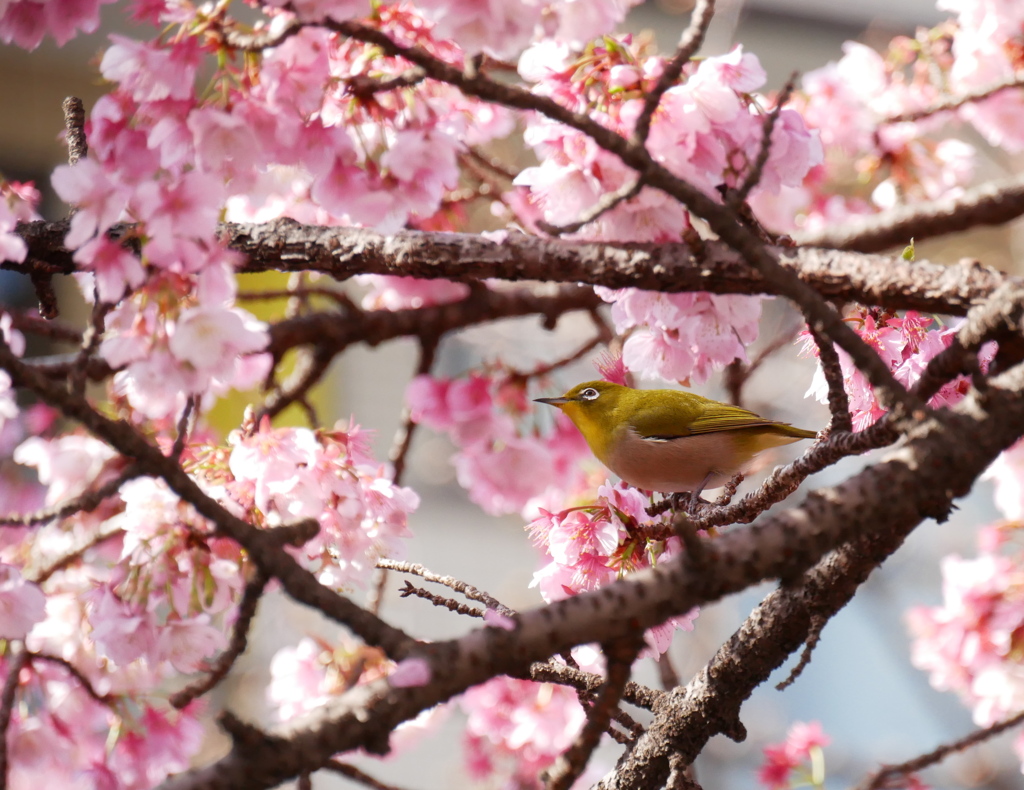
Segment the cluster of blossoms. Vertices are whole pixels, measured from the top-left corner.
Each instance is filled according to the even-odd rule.
[[[738,188],[749,172],[759,149],[769,102],[753,93],[765,83],[765,74],[756,56],[737,47],[731,53],[687,64],[678,83],[667,90],[651,122],[647,148],[660,164],[718,200],[721,190]],[[519,63],[520,75],[534,84],[534,90],[629,137],[642,112],[646,93],[653,89],[666,64],[663,57],[644,55],[629,36],[618,38],[606,36],[579,54],[554,43],[539,44],[524,54]],[[539,218],[556,226],[575,221],[607,195],[628,186],[635,174],[615,156],[580,132],[539,115],[529,119],[525,139],[535,150],[542,164],[521,171],[514,183],[527,189],[526,202]],[[679,241],[692,226],[685,207],[658,190],[647,186],[633,199],[625,201],[583,227],[577,235],[584,238],[623,241]],[[775,195],[781,186],[800,186],[810,169],[821,161],[822,151],[816,135],[806,127],[800,115],[791,109],[782,109],[773,133],[771,152],[755,191]]]
[[[195,704],[179,712],[167,708],[162,687],[169,677],[202,671],[227,646],[245,574],[245,560],[236,542],[217,535],[211,524],[159,480],[143,476],[122,482],[118,494],[92,510],[34,528],[5,529],[0,555],[0,638],[24,640],[31,657],[19,683],[26,698],[33,700],[30,711],[11,720],[17,786],[25,786],[34,771],[55,770],[46,755],[62,755],[62,775],[76,787],[88,776],[117,777],[108,787],[144,788],[185,767],[202,740]],[[400,552],[408,517],[419,501],[411,491],[395,486],[368,454],[365,434],[355,427],[318,432],[302,429],[274,429],[265,421],[247,424],[220,447],[201,434],[183,449],[182,464],[209,494],[257,526],[268,528],[312,518],[319,522],[319,533],[301,548],[292,549],[302,563],[332,588],[350,590],[365,583],[379,555]],[[124,471],[124,463],[105,443],[76,433],[54,437],[28,436],[13,451],[14,462],[34,468],[45,489],[44,506],[55,507],[115,478]],[[79,547],[96,544],[76,562],[62,559]],[[78,679],[88,678],[88,691]]]
[[[620,482],[614,486],[606,484],[599,487],[594,503],[553,513],[542,509],[540,515],[526,527],[548,562],[534,574],[533,585],[538,586],[545,601],[550,602],[598,588],[631,572],[654,566],[681,551],[681,542],[673,533],[667,514],[651,518],[645,510],[651,502],[641,492]],[[691,631],[698,613],[696,609],[683,616],[674,617],[647,632],[646,639],[653,655],[658,657],[668,649],[676,629]]]
[[[544,786],[541,777],[560,755],[572,745],[583,726],[586,716],[575,691],[568,687],[509,678],[501,676],[471,689],[459,698],[460,706],[467,716],[464,745],[468,770],[473,779],[494,781],[500,777],[503,787],[514,787],[523,790],[539,790]]]
[[[648,379],[660,379],[698,384],[706,382],[714,370],[720,370],[735,360],[747,361],[746,346],[757,339],[761,309],[761,296],[720,295],[701,292],[681,293],[663,293],[629,289],[596,288],[599,295],[612,305],[611,314],[617,332],[626,338],[623,344],[622,357],[625,368]]]
[[[535,511],[538,503],[563,499],[566,492],[578,488],[581,482],[580,461],[589,454],[584,441],[570,421],[559,413],[552,431],[543,436],[536,428],[525,432],[518,427],[522,419],[533,412],[526,399],[525,381],[509,376],[472,373],[465,378],[443,379],[425,375],[419,376],[410,383],[406,396],[414,420],[436,430],[447,432],[458,449],[453,459],[459,483],[469,492],[470,498],[488,513],[497,514]]]
[[[996,504],[1008,520],[981,529],[978,556],[972,560],[953,555],[942,560],[943,604],[936,607],[918,607],[908,612],[908,622],[913,635],[912,660],[917,667],[929,673],[931,684],[939,690],[955,691],[972,710],[975,722],[980,726],[989,726],[1024,709],[1024,545],[1021,541],[1024,498],[1020,481],[1024,460],[1024,443],[1019,443],[1001,455],[986,473],[996,484]],[[1024,734],[1019,734],[1013,746],[1024,764]]]
[[[766,76],[756,57],[737,48],[728,54],[687,65],[678,83],[668,89],[651,121],[648,149],[658,162],[718,200],[721,192],[740,187],[753,164],[760,145],[768,102],[752,92],[763,86]],[[617,332],[628,335],[623,352],[626,368],[647,378],[703,382],[711,372],[745,356],[744,345],[756,340],[760,306],[759,297],[694,294],[656,294],[633,291],[600,289],[601,297],[612,304]],[[645,94],[653,88],[665,65],[664,58],[643,55],[628,36],[617,39],[607,36],[580,55],[553,44],[537,45],[520,59],[520,75],[534,83],[534,90],[629,136],[642,112]],[[521,171],[514,182],[528,191],[508,202],[519,208],[520,221],[535,227],[538,219],[556,225],[573,222],[597,205],[603,196],[628,187],[635,174],[586,135],[539,115],[529,119],[525,139],[536,151],[542,164]],[[622,202],[574,234],[581,238],[656,242],[679,241],[692,229],[689,214],[681,204],[654,188],[645,187],[634,198]],[[782,109],[773,133],[770,155],[752,196],[777,196],[783,187],[797,188],[822,157],[821,144],[796,111]]]
[[[25,787],[57,780],[71,786],[112,787],[141,790],[186,767],[202,741],[201,708],[193,703],[179,711],[168,707],[163,686],[171,678],[201,670],[207,660],[227,646],[226,632],[235,617],[233,607],[240,584],[240,551],[232,542],[213,537],[208,523],[182,502],[153,499],[160,491],[153,480],[142,477],[122,484],[119,497],[106,500],[90,511],[33,527],[5,528],[0,555],[0,638],[24,641],[25,653],[19,656],[10,641],[5,643],[2,672],[18,671],[19,699],[8,730],[11,760],[10,787]],[[80,434],[67,434],[49,439],[39,435],[26,438],[13,450],[13,462],[35,468],[46,493],[41,504],[52,507],[119,476],[124,465],[104,443]]]
[[[858,334],[889,366],[898,382],[909,388],[917,382],[930,360],[950,345],[957,331],[957,325],[943,326],[934,318],[921,315],[915,311],[907,311],[902,317],[892,313],[857,308],[845,319],[853,324]],[[838,352],[854,430],[860,430],[871,425],[885,413],[865,376],[841,348]],[[944,385],[928,402],[934,407],[952,407],[961,400],[971,386],[967,377],[960,376]],[[807,393],[822,403],[828,403],[828,385],[820,362]],[[995,344],[988,344],[980,355],[981,367],[985,370],[995,353]],[[817,346],[807,333],[804,339],[804,353],[818,355]]]
[[[230,452],[216,449],[196,455],[197,473],[210,485],[222,486],[233,503],[244,508],[252,524],[269,527],[292,524],[305,519],[316,519],[320,532],[294,553],[329,587],[348,590],[365,585],[379,557],[400,555],[408,530],[408,515],[418,507],[419,497],[410,489],[394,485],[386,469],[374,462],[369,450],[366,434],[355,425],[330,431],[317,431],[301,428],[272,428],[266,418],[258,426],[252,425],[229,436]]]
[[[271,363],[269,355],[258,353],[267,346],[267,326],[244,310],[233,306],[236,284],[228,263],[223,261],[192,275],[168,272],[152,277],[106,315],[104,336],[98,354],[117,371],[112,384],[113,396],[123,399],[137,415],[162,424],[180,414],[189,396],[198,396],[203,411],[230,388],[249,389],[264,380]],[[99,240],[119,255],[127,254],[114,244],[104,239]],[[97,272],[98,291],[102,291],[101,280]]]
[[[805,75],[795,104],[809,125],[820,132],[826,160],[801,187],[784,187],[777,200],[751,199],[762,220],[783,231],[799,226],[813,230],[853,215],[868,213],[917,200],[958,194],[969,182],[974,172],[975,147],[964,141],[935,134],[952,125],[970,124],[990,144],[1013,152],[1024,149],[1024,97],[1019,90],[997,88],[1017,82],[1024,59],[1024,9],[1018,3],[939,0],[938,8],[955,13],[955,18],[932,29],[920,29],[914,38],[898,36],[883,55],[858,43],[847,42],[842,59]],[[945,99],[973,95],[983,96],[979,100],[953,103],[940,113],[928,110]]]
[[[790,726],[784,743],[763,747],[764,761],[759,771],[758,778],[762,786],[768,790],[787,790],[791,788],[807,786],[820,789],[824,786],[825,774],[823,747],[828,746],[831,740],[823,731],[819,722],[798,722]]]
[[[805,75],[796,104],[808,124],[820,132],[826,160],[802,186],[784,189],[778,201],[755,201],[765,222],[785,232],[797,226],[815,230],[854,215],[870,213],[912,200],[930,199],[955,194],[968,184],[974,172],[975,147],[955,138],[931,139],[928,133],[941,128],[947,119],[940,114],[926,115],[917,120],[897,121],[901,115],[923,110],[942,98],[944,90],[932,82],[935,71],[949,67],[947,33],[942,29],[921,32],[917,40],[899,36],[884,56],[861,44],[846,42],[842,59]],[[854,190],[835,191],[835,185],[854,184]]]

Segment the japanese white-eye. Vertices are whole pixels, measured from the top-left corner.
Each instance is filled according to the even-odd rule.
[[[752,412],[691,393],[671,390],[639,390],[603,381],[592,381],[577,385],[560,397],[535,400],[560,408],[581,432],[595,456],[626,483],[644,490],[665,493],[692,492],[695,498],[703,489],[719,487],[747,468],[755,456],[765,449],[815,437],[815,432],[763,418]]]

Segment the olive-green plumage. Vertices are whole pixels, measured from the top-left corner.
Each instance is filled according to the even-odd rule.
[[[638,390],[602,381],[581,383],[558,398],[540,398],[539,402],[557,406],[574,422],[597,457],[627,483],[641,489],[666,493],[688,491],[698,493],[706,487],[718,487],[746,468],[756,455],[767,448],[815,437],[816,433],[783,423],[765,419],[752,412],[690,393],[671,390]]]

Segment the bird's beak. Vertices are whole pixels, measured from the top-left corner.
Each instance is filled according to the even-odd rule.
[[[533,399],[537,402],[555,406],[559,406],[573,401],[572,399],[564,397],[557,397],[555,398],[543,398]]]

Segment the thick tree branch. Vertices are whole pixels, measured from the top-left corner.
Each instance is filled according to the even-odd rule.
[[[229,246],[247,257],[242,273],[273,270],[322,272],[342,281],[356,274],[367,273],[474,282],[492,278],[513,281],[535,280],[635,288],[668,292],[700,290],[734,294],[775,294],[776,290],[722,242],[706,241],[698,258],[688,244],[620,244],[545,239],[511,232],[502,242],[493,242],[475,234],[405,231],[389,236],[365,229],[306,226],[287,219],[265,224],[222,224],[221,237]],[[941,266],[922,260],[907,263],[898,256],[868,255],[826,249],[767,247],[778,262],[828,300],[852,301],[889,308],[962,315],[1005,282],[1021,280],[968,260],[958,266]],[[52,273],[70,273],[76,270],[69,251],[62,245],[67,223],[22,222],[16,230],[31,248],[26,264],[1,263],[0,268],[21,271],[36,267]],[[113,235],[122,238],[131,226],[117,226]],[[1020,192],[1024,211],[1024,180]]]

